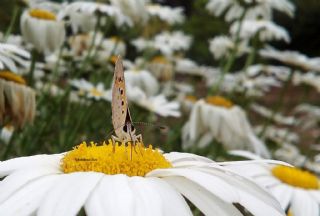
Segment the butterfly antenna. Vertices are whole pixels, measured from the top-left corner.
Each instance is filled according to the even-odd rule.
[[[155,127],[163,131],[165,131],[169,130],[169,127],[168,126],[154,123],[146,122],[132,122],[132,126],[134,124],[138,125],[142,125],[147,126]],[[120,126],[116,128],[115,127],[112,131],[111,129],[107,135],[107,138],[111,136],[114,132],[116,130],[123,127],[124,126],[126,125],[124,124]]]

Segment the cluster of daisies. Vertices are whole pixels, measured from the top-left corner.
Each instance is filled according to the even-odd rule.
[[[202,9],[214,19],[218,18],[226,25],[227,33],[207,38],[206,45],[213,63],[205,66],[193,60],[189,51],[194,41],[199,39],[183,31],[183,26],[189,21],[183,7],[172,7],[146,0],[79,1],[58,3],[54,1],[30,0],[15,4],[8,30],[0,34],[0,215],[60,215],[64,216],[81,215],[95,216],[110,215],[159,215],[278,216],[320,216],[320,190],[319,180],[320,170],[319,138],[320,106],[307,100],[318,96],[320,89],[320,58],[312,58],[296,51],[287,50],[283,51],[271,46],[270,42],[281,41],[290,44],[290,36],[286,29],[273,21],[274,12],[281,13],[291,18],[295,15],[295,7],[291,0],[208,0]],[[118,57],[122,55],[126,86],[126,93],[134,123],[138,132],[142,134],[144,143],[116,143],[110,139],[112,133],[111,118],[112,84],[114,65]],[[165,131],[157,129],[167,126]]]

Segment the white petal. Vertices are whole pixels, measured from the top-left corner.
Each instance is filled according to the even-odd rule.
[[[163,179],[177,189],[181,193],[189,200],[203,213],[208,216],[231,216],[229,215],[236,216],[243,216],[233,205],[226,203],[211,193],[206,189],[191,181],[185,178],[179,177],[167,177]]]
[[[234,190],[238,190],[240,196],[238,202],[245,207],[255,215],[283,215],[284,212],[278,202],[266,191],[253,182],[249,179],[241,176],[225,168],[219,167],[208,168],[207,166],[202,168],[195,168],[197,169],[205,171],[223,179],[227,183],[228,183],[234,187]],[[262,207],[265,211],[260,211]]]
[[[133,191],[135,199],[135,206],[134,210],[135,210],[134,215],[139,216],[147,216],[151,215],[160,216],[163,214],[162,201],[161,197],[160,196],[157,192],[155,188],[149,183],[148,179],[141,177],[131,177],[129,180],[130,187],[134,190]]]
[[[211,160],[205,157],[204,157],[189,153],[172,152],[170,153],[164,154],[164,157],[172,163],[174,163],[178,161],[201,161],[209,163],[215,162]]]
[[[295,188],[292,202],[291,207],[292,212],[294,216],[318,216],[319,214],[319,207],[317,202],[312,198],[308,192],[302,189]]]
[[[25,157],[21,157],[12,159],[6,161],[0,162],[0,178],[8,175],[14,171],[21,168],[45,166],[49,166],[56,167],[57,170],[60,170],[60,161],[63,156],[62,154],[57,154],[55,155],[38,155]]]
[[[320,194],[319,190],[310,190],[309,192],[314,199],[319,203],[320,203]]]
[[[23,187],[30,182],[35,179],[44,176],[52,174],[56,174],[60,172],[54,172],[57,170],[53,169],[45,168],[30,168],[28,169],[24,169],[17,171],[10,175],[0,182],[0,192],[1,190],[0,197],[0,203],[4,202],[5,200],[9,198],[11,194],[12,194],[20,188]]]
[[[64,215],[76,215],[83,205],[89,196],[90,193],[92,192],[103,176],[104,174],[100,173],[90,172],[76,172],[73,173],[62,175],[48,193],[40,207],[38,211],[38,216],[51,216],[55,215],[59,216]]]
[[[207,173],[189,169],[175,168],[177,169],[161,169],[155,170],[147,174],[147,176],[152,176],[164,178],[164,179],[169,176],[179,176],[183,177],[200,185],[205,188],[216,196],[225,201],[231,203],[235,201],[239,200],[239,198],[232,187],[219,178],[213,175],[211,175]]]
[[[166,182],[161,179],[157,178],[149,177],[151,178],[147,178],[148,182],[156,189],[160,196],[162,200],[163,208],[163,215],[167,216],[171,215],[188,216],[192,216],[192,213],[188,205],[182,195],[174,188]]]
[[[85,209],[88,216],[96,216],[115,215],[120,216],[135,215],[133,214],[135,207],[135,196],[129,184],[129,177],[121,174],[122,175],[105,175],[97,186],[88,200],[85,205]]]
[[[52,186],[59,176],[46,176],[34,181],[33,181],[22,188],[13,195],[3,203],[0,206],[0,215],[13,216],[20,215],[18,216],[30,215],[34,213],[39,206],[46,193]]]
[[[293,189],[290,187],[285,186],[281,185],[277,185],[279,186],[272,187],[270,190],[272,195],[278,200],[281,205],[281,207],[285,210],[286,210],[292,198],[293,194]]]

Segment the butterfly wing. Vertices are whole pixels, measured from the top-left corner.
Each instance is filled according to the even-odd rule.
[[[122,59],[119,55],[115,65],[114,79],[114,83],[112,91],[112,121],[116,136],[120,138],[121,137],[123,137],[122,134],[127,132],[123,131],[123,126],[128,122],[132,123],[129,111],[127,99],[126,94],[125,81],[123,67]]]

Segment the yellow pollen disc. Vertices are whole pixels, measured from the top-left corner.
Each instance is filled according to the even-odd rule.
[[[151,61],[151,62],[156,63],[164,64],[168,64],[170,62],[163,56],[155,56]]]
[[[112,55],[109,59],[109,61],[113,63],[114,65],[118,57],[116,55]]]
[[[110,39],[114,42],[121,42],[122,41],[121,38],[120,38],[116,36],[112,36]]]
[[[56,15],[53,13],[47,10],[39,9],[33,9],[29,11],[29,15],[32,17],[45,20],[54,20],[52,21],[56,20]]]
[[[99,146],[95,143],[91,142],[88,146],[85,141],[79,145],[65,155],[61,163],[61,168],[64,173],[79,172],[86,172],[90,171],[101,172],[110,175],[121,174],[125,174],[128,176],[144,176],[149,172],[156,169],[171,168],[172,166],[158,150],[154,149],[151,145],[147,148],[140,143],[135,143],[135,145],[127,144],[126,146],[124,143],[120,145],[109,140],[108,144],[104,143]]]
[[[9,71],[0,71],[0,79],[3,79],[14,82],[19,84],[26,85],[26,81],[20,76]]]
[[[90,91],[90,93],[94,96],[99,96],[97,97],[102,96],[102,92],[96,89],[97,88],[92,88]]]
[[[198,99],[194,96],[192,95],[188,95],[184,98],[187,100],[193,103],[195,103],[197,100]]]
[[[274,176],[283,182],[292,186],[298,187],[306,189],[319,189],[319,184],[317,176],[307,171],[306,171],[296,168],[279,165],[280,166],[276,166],[271,170],[273,175]]]
[[[223,97],[219,96],[210,96],[206,98],[206,102],[213,105],[218,106],[224,107],[227,108],[231,108],[233,105],[233,103],[229,100]]]

